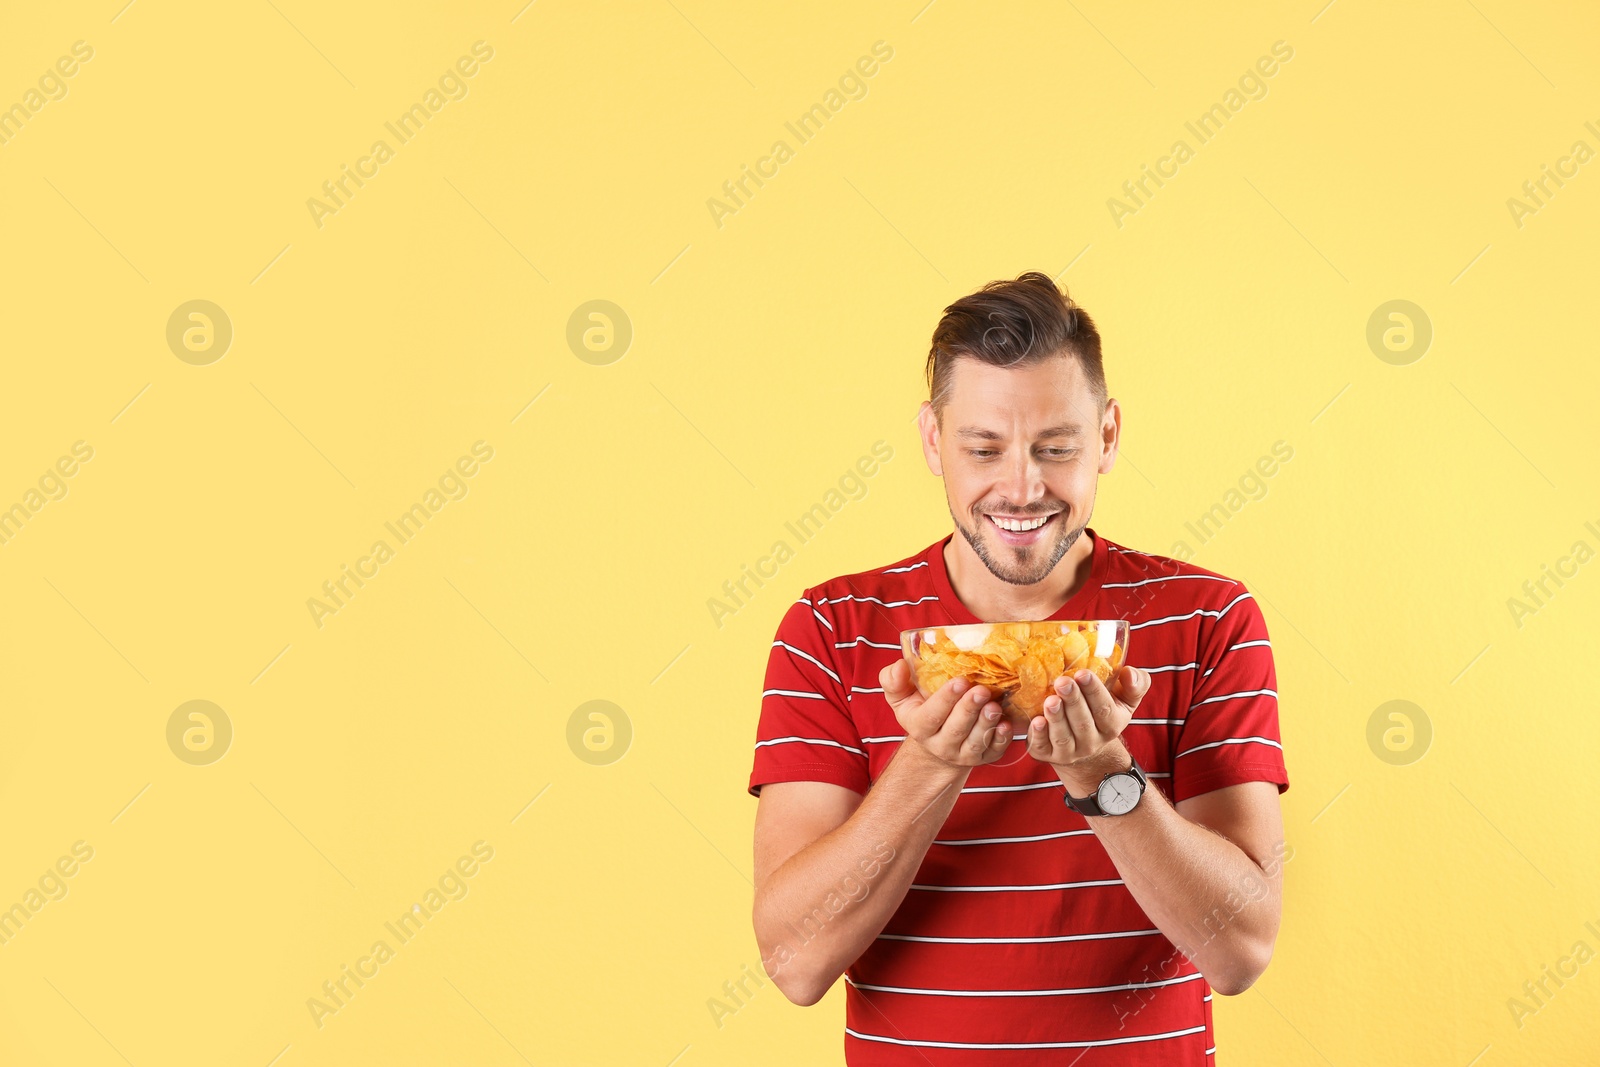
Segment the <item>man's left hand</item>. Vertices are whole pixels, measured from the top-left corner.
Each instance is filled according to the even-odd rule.
[[[1039,761],[1052,764],[1070,787],[1076,780],[1083,796],[1107,773],[1126,768],[1128,758],[1119,738],[1151,684],[1149,673],[1125,664],[1111,679],[1109,688],[1087,669],[1055,679],[1055,692],[1044,700],[1044,713],[1031,719],[1027,742],[1029,754]]]

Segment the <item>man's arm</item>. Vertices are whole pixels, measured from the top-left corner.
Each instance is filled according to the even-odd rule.
[[[1175,809],[1160,790],[1151,786],[1131,814],[1088,819],[1131,893],[1158,929],[1202,972],[1213,989],[1227,997],[1244,992],[1264,972],[1272,956],[1281,916],[1282,828],[1277,786],[1269,782],[1246,782],[1180,801]],[[1079,781],[1067,787],[1084,797],[1093,788]]]
[[[763,785],[756,814],[754,927],[766,972],[791,1001],[805,1006],[818,1002],[848,966],[866,950],[901,903],[930,844],[954,804],[971,768],[942,768],[916,758],[916,749],[903,744],[865,798],[843,787],[821,782],[782,782]]]
[[[1249,988],[1264,971],[1272,955],[1281,916],[1282,819],[1276,783],[1258,781],[1229,786],[1180,801],[1176,809],[1156,787],[1147,788],[1137,807],[1127,815],[1090,817],[1086,820],[1106,849],[1131,894],[1163,934],[1194,963],[1217,993],[1234,996]],[[1128,769],[1133,760],[1120,739],[1121,731],[1149,684],[1149,674],[1127,666],[1114,677],[1111,691],[1086,671],[1081,683],[1069,678],[1046,703],[1046,715],[1034,718],[1029,737],[1030,753],[1053,764],[1066,789],[1076,798],[1092,794],[1105,774]]]
[[[821,782],[774,782],[761,787],[755,830],[755,888],[753,923],[765,970],[786,997],[800,1005],[815,1004],[877,937],[902,902],[931,843],[954,806],[973,766],[991,762],[1005,752],[1012,733],[987,689],[956,678],[924,702],[917,696],[904,660],[897,660],[881,673],[886,695],[908,735],[864,798],[850,789]]]

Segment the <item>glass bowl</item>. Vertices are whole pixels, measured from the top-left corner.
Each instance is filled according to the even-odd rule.
[[[919,693],[926,699],[951,679],[960,676],[990,689],[1005,715],[1019,729],[1025,730],[1032,718],[1043,713],[1043,701],[1052,693],[1055,679],[1088,668],[1104,683],[1125,663],[1130,627],[1128,620],[1052,620],[1035,622],[995,622],[919,628],[901,632],[901,646]]]

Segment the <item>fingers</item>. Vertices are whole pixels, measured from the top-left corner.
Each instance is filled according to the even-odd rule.
[[[966,744],[986,706],[990,706],[998,713],[998,706],[991,703],[989,689],[983,685],[973,686],[962,693],[937,732],[940,739],[952,749],[961,748]],[[998,715],[985,721],[985,726],[991,725],[999,719]]]
[[[1086,670],[1081,670],[1071,677],[1064,677],[1057,690],[1062,700],[1062,717],[1067,728],[1062,736],[1076,737],[1081,745],[1088,746],[1098,734],[1096,718],[1088,699],[1091,685],[1097,685],[1098,681],[1092,673]]]
[[[1060,699],[1054,696],[1045,698],[1046,714],[1032,718],[1028,726],[1027,743],[1030,754],[1036,758],[1049,762],[1055,754],[1049,732],[1048,718],[1052,713],[1059,716]]]
[[[983,709],[961,747],[962,757],[973,764],[986,763],[998,758],[1009,744],[1011,735],[1011,723],[1004,717],[1002,709],[995,702],[989,702]]]
[[[887,702],[893,706],[915,692],[915,687],[911,680],[909,667],[903,659],[896,659],[888,664],[881,670],[879,678]]]
[[[1010,719],[1002,719],[995,727],[989,743],[989,751],[986,756],[985,763],[1001,757],[1007,750],[1011,742],[1014,727]]]
[[[1136,707],[1150,689],[1151,677],[1149,673],[1126,664],[1111,678],[1114,698],[1130,708]]]
[[[965,722],[958,722],[959,734],[954,727],[946,729],[954,712],[965,704],[963,698],[974,688],[966,678],[958,677],[950,680],[926,698],[921,697],[911,680],[909,667],[901,669],[902,660],[885,667],[880,676],[887,699],[908,736],[952,752],[959,748],[971,726],[977,721],[977,712],[988,697],[986,689]]]
[[[1042,714],[1034,717],[1029,725],[1028,743],[1031,754],[1047,761],[1069,760],[1077,754],[1093,750],[1102,740],[1099,724],[1092,706],[1088,683],[1080,683],[1077,678],[1084,677],[1097,684],[1095,676],[1087,670],[1079,670],[1074,675],[1057,678],[1054,688],[1057,692],[1045,698]],[[1100,696],[1105,696],[1102,686]]]
[[[1109,687],[1090,671],[1081,669],[1055,679],[1053,685],[1055,692],[1043,701],[1043,713],[1029,723],[1028,742],[1030,754],[1044,761],[1059,764],[1077,762],[1088,757],[1121,735],[1131,718],[1133,709],[1150,689],[1150,673],[1125,665],[1111,678]]]
[[[1080,678],[1078,685],[1093,728],[1102,733],[1108,734],[1112,732],[1114,709],[1111,694],[1095,675],[1089,673],[1086,679]]]

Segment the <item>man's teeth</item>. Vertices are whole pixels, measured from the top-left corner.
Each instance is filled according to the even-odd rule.
[[[1045,516],[1030,520],[1020,520],[1001,517],[993,515],[986,516],[998,526],[1010,532],[1027,532],[1038,528],[1046,523],[1053,516]]]

